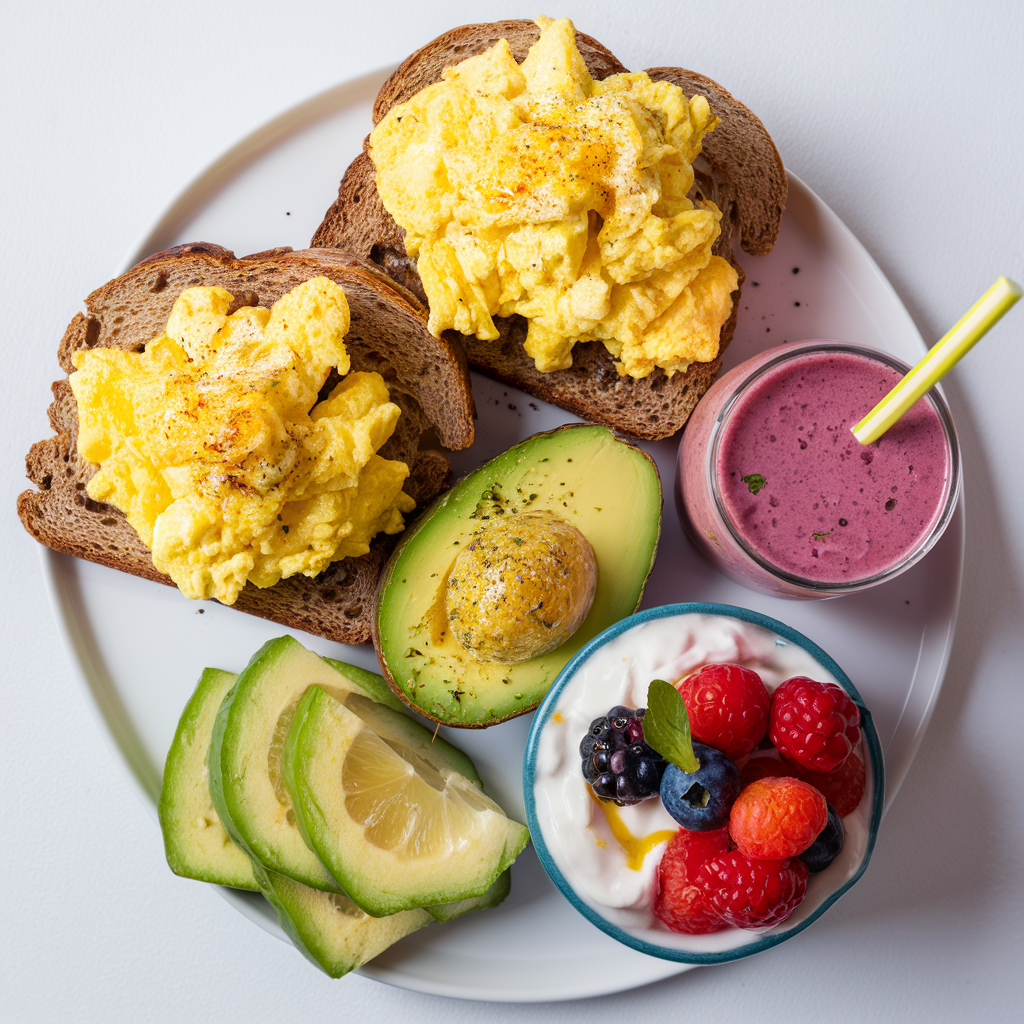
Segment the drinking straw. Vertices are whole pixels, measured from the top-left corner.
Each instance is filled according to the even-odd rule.
[[[999,278],[964,315],[903,378],[851,431],[863,446],[875,441],[897,421],[959,361],[991,328],[1021,296],[1022,288],[1005,276]]]

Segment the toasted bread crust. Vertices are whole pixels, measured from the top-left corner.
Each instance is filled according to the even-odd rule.
[[[729,194],[736,208],[728,210],[728,222],[738,229],[741,248],[751,255],[762,255],[771,251],[777,239],[788,190],[785,171],[780,155],[762,123],[753,113],[716,82],[698,73],[679,68],[656,67],[645,71],[652,80],[665,80],[679,86],[687,96],[704,95],[719,121],[714,130],[704,137],[701,149],[722,192]],[[727,210],[721,207],[725,219]]]
[[[526,332],[522,320],[494,318],[501,335],[500,342],[483,342],[447,331],[464,346],[471,366],[576,414],[641,439],[666,438],[681,428],[698,400],[716,378],[721,360],[692,364],[686,372],[667,377],[660,369],[640,380],[618,375],[611,355],[598,342],[575,346],[571,369],[540,374],[520,343]],[[713,249],[737,268],[741,285],[744,278],[731,252],[734,232],[745,250],[755,255],[770,251],[777,237],[788,188],[780,156],[760,121],[716,82],[680,68],[656,68],[648,71],[652,78],[671,80],[688,95],[705,94],[721,124],[704,139],[705,160],[696,169],[696,190],[714,201],[723,214],[722,232]],[[379,201],[374,169],[365,149],[344,173],[338,195],[312,239],[311,245],[341,248],[371,261],[427,303],[413,260],[405,253],[404,234]],[[501,38],[507,38],[514,57],[521,62],[540,34],[535,22],[516,20],[463,26],[447,32],[411,55],[383,84],[374,106],[374,123],[378,123],[390,109],[439,79],[444,68],[488,49]],[[577,45],[595,80],[627,70],[605,47],[590,37],[577,32]],[[720,334],[720,354],[726,349],[735,328],[740,289],[732,292],[733,312]]]
[[[373,123],[377,125],[392,107],[408,100],[423,88],[440,80],[444,69],[487,50],[504,38],[508,40],[513,57],[521,64],[531,47],[539,39],[540,31],[536,23],[528,20],[515,19],[496,22],[465,25],[446,32],[412,54],[403,62],[382,86],[373,107]],[[593,79],[601,79],[627,70],[607,48],[591,37],[576,31],[576,43]]]
[[[380,371],[402,412],[396,432],[380,451],[385,457],[402,460],[411,467],[405,490],[422,506],[446,486],[451,470],[443,453],[419,447],[423,431],[434,431],[449,448],[467,447],[473,440],[472,403],[464,358],[459,347],[432,337],[426,329],[426,312],[417,300],[372,265],[343,252],[279,249],[239,259],[221,246],[198,242],[155,255],[91,294],[86,302],[88,312],[75,314],[59,345],[60,366],[71,373],[75,351],[98,347],[138,350],[163,331],[173,302],[186,286],[219,284],[234,295],[236,304],[270,305],[295,285],[322,273],[345,288],[352,320],[346,343],[354,369]],[[49,417],[56,436],[34,444],[25,461],[28,475],[38,489],[23,492],[18,499],[18,514],[32,536],[53,549],[173,586],[173,582],[154,567],[149,551],[118,509],[87,497],[85,486],[97,468],[80,459],[77,449],[77,407],[67,378],[54,382]],[[264,590],[249,585],[240,593],[235,608],[347,644],[368,641],[373,597],[378,575],[396,539],[382,535],[374,540],[367,556],[341,559],[315,578],[293,577]]]

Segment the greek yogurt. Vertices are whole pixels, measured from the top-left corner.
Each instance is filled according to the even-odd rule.
[[[667,841],[679,828],[656,796],[633,806],[619,807],[596,799],[582,776],[579,744],[592,722],[614,706],[646,707],[649,682],[657,678],[674,682],[711,663],[735,663],[757,671],[770,692],[787,679],[800,674],[842,686],[841,681],[803,647],[753,623],[725,615],[690,613],[650,619],[630,628],[592,651],[560,686],[537,735],[531,794],[541,843],[575,896],[605,922],[643,943],[673,951],[712,953],[736,948],[765,933],[788,931],[797,925],[861,870],[869,845],[872,816],[872,764],[863,737],[857,751],[868,771],[867,789],[858,809],[843,819],[846,836],[843,851],[825,871],[811,875],[805,900],[789,920],[771,929],[747,930],[732,928],[707,935],[683,935],[670,931],[652,914],[657,891],[657,870]]]

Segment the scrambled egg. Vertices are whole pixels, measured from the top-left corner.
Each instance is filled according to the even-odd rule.
[[[721,325],[728,319],[738,276],[727,261],[711,253],[722,215],[710,201],[697,204],[687,198],[703,137],[717,123],[704,96],[688,100],[677,85],[651,81],[645,73],[621,74],[594,82],[578,50],[571,21],[540,18],[541,37],[518,66],[506,41],[443,72],[443,79],[390,111],[369,137],[382,204],[405,231],[406,250],[416,262],[430,305],[430,329],[436,334],[450,327],[487,341],[499,337],[492,317],[520,314],[529,319],[526,349],[542,372],[569,368],[575,342],[601,340],[616,359],[619,372],[642,378],[659,366],[669,374],[717,357]]]
[[[230,605],[248,580],[262,588],[294,574],[316,575],[336,559],[366,553],[376,532],[398,533],[415,502],[401,490],[409,468],[375,454],[392,433],[400,413],[378,373],[349,373],[350,361],[343,340],[349,326],[349,308],[342,288],[323,276],[301,283],[271,308],[243,307],[228,316],[233,297],[221,287],[189,287],[175,302],[164,334],[149,342],[141,354],[103,348],[76,354],[70,381],[79,409],[79,453],[101,467],[86,486],[90,497],[119,507],[153,555],[153,562],[190,598],[215,598]],[[344,377],[324,401],[316,403],[333,367]]]

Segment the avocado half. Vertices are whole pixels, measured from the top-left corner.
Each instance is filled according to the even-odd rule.
[[[535,709],[571,656],[598,633],[636,610],[655,560],[660,533],[662,496],[658,471],[650,455],[601,426],[574,424],[532,436],[474,471],[439,498],[403,536],[387,565],[379,583],[372,633],[382,672],[399,698],[426,718],[454,727],[483,728]],[[593,547],[598,567],[597,589],[591,609],[581,626],[564,644],[549,653],[512,665],[479,660],[455,642],[445,609],[446,584],[456,558],[486,523],[498,517],[540,510],[553,511],[581,531]]]

